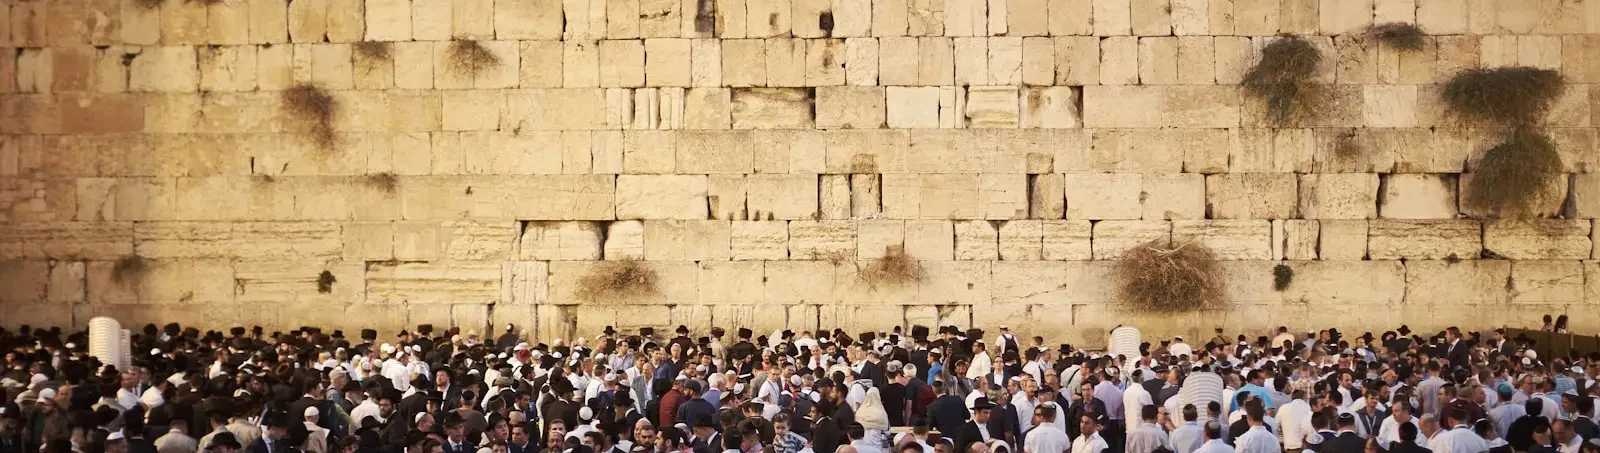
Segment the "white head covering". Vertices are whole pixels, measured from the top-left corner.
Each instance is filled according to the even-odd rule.
[[[869,429],[885,430],[889,429],[889,422],[887,414],[881,400],[878,389],[872,388],[867,391],[865,398],[860,406],[856,411],[856,419],[864,428]]]

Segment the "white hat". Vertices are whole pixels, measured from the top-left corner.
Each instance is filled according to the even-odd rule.
[[[593,410],[589,407],[585,406],[580,408],[578,413],[580,420],[587,421],[593,419],[594,415]]]
[[[306,408],[303,415],[306,417],[312,417],[320,415],[320,411],[315,407],[313,406]]]
[[[38,397],[37,402],[45,402],[50,400],[56,396],[57,394],[56,390],[47,388],[40,391]]]
[[[110,433],[107,435],[106,440],[107,442],[123,440],[125,438],[122,432],[119,430]]]
[[[532,348],[528,343],[524,342],[519,342],[514,348],[514,350],[519,351],[528,350]]]

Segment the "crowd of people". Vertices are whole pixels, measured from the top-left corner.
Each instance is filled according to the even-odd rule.
[[[1505,331],[1420,333],[1407,329],[1349,337],[1334,329],[1293,334],[1284,326],[1260,336],[1217,334],[1200,343],[1179,337],[1141,344],[1137,354],[1108,354],[1021,337],[1002,326],[997,334],[951,326],[877,332],[727,332],[718,327],[697,338],[684,325],[662,336],[649,327],[626,333],[607,327],[599,336],[538,344],[510,325],[497,338],[423,325],[381,341],[376,330],[362,330],[357,339],[311,327],[267,334],[260,328],[204,332],[172,324],[146,327],[134,335],[132,364],[121,369],[89,355],[87,334],[41,329],[0,330],[5,355],[0,412],[0,453],[618,453],[1505,453],[1600,453],[1600,428],[1596,424],[1600,356],[1540,357],[1526,338],[1506,338]]]

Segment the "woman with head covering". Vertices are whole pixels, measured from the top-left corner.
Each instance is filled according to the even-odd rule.
[[[865,433],[863,440],[869,441],[874,445],[880,445],[884,448],[888,448],[890,438],[889,431],[890,427],[888,415],[882,403],[878,389],[872,388],[867,391],[866,396],[856,413],[856,421],[864,427]]]

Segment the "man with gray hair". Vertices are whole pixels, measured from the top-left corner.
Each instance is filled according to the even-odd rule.
[[[1170,446],[1174,453],[1191,453],[1199,449],[1204,443],[1204,429],[1197,423],[1198,417],[1198,410],[1194,405],[1190,404],[1184,406],[1182,410],[1183,423],[1171,432],[1170,439]]]
[[[1226,443],[1222,426],[1217,420],[1213,419],[1206,423],[1203,430],[1205,442],[1194,453],[1234,453],[1233,447]]]

